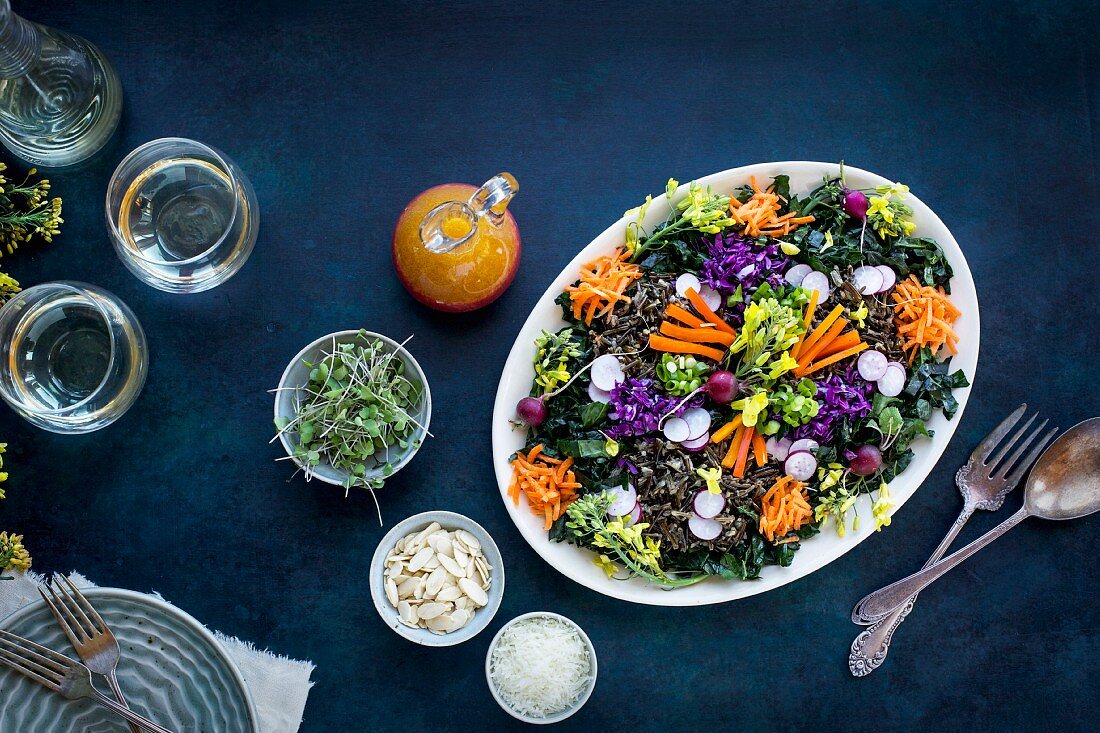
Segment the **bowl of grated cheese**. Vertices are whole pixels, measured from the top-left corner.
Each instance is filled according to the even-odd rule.
[[[597,658],[591,640],[577,624],[568,618],[552,612],[534,612],[518,616],[504,625],[490,643],[486,659],[486,676],[491,695],[507,713],[524,722],[534,724],[548,724],[560,722],[577,712],[591,696],[597,676]]]

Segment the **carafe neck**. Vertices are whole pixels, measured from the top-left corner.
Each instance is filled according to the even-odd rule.
[[[438,205],[425,216],[419,227],[419,236],[425,248],[434,253],[448,252],[471,240],[477,233],[479,222],[484,219],[493,228],[500,228],[506,220],[506,208],[519,189],[516,179],[508,173],[500,173],[488,181],[473,193],[467,201],[451,201]]]
[[[13,12],[9,0],[0,0],[0,79],[13,79],[24,75],[33,65],[39,54],[40,42],[38,32],[34,25]]]

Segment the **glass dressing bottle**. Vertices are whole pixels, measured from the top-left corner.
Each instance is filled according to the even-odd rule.
[[[393,236],[392,251],[394,266],[401,282],[418,301],[434,309],[451,312],[462,312],[478,309],[496,300],[512,282],[519,263],[521,244],[518,228],[507,206],[519,189],[516,179],[508,173],[499,173],[478,189],[471,185],[454,183],[437,186],[422,192],[409,203],[399,217]]]
[[[101,149],[115,130],[121,113],[122,99],[121,85],[112,66],[95,46],[78,36],[27,21],[13,12],[9,0],[0,0],[0,141],[14,154],[34,164],[45,166],[66,166],[82,161]]]

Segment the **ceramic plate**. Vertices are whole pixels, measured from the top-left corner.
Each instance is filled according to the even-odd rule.
[[[580,265],[623,245],[627,220],[624,216],[585,247],[551,283],[521,329],[505,365],[496,398],[492,426],[494,466],[502,499],[525,540],[553,567],[575,581],[601,593],[624,600],[655,605],[684,606],[723,602],[766,592],[818,570],[844,554],[873,533],[873,521],[863,521],[860,530],[839,538],[831,528],[804,542],[790,567],[766,566],[758,580],[746,581],[711,578],[695,585],[670,591],[636,578],[626,581],[610,579],[593,562],[593,553],[568,544],[549,542],[541,519],[533,515],[524,502],[515,507],[506,494],[511,475],[510,456],[523,445],[524,435],[510,426],[518,400],[528,394],[533,374],[534,339],[542,329],[555,331],[566,325],[553,301],[566,285],[576,281]],[[954,327],[960,337],[959,355],[952,361],[952,369],[959,368],[973,381],[979,348],[979,312],[973,280],[960,246],[942,221],[917,196],[909,195],[905,201],[914,209],[915,235],[934,238],[943,248],[954,270],[951,300],[963,312]],[[916,491],[944,452],[962,416],[970,391],[969,387],[954,391],[960,410],[950,422],[937,410],[928,426],[935,431],[935,438],[914,444],[915,457],[909,467],[891,483],[891,494],[899,508]],[[821,183],[823,177],[839,175],[837,164],[797,161],[758,164],[729,170],[697,179],[719,192],[728,193],[754,175],[763,182],[778,174],[789,174],[792,192],[803,196]],[[892,182],[876,174],[845,166],[846,182],[853,188],[865,189]],[[656,196],[644,223],[648,230],[667,217],[669,210],[665,196]],[[864,495],[857,506],[861,516],[870,517],[870,498]],[[677,200],[686,194],[686,183],[673,196]]]
[[[178,733],[257,733],[256,718],[251,699],[239,672],[212,636],[200,623],[175,607],[151,597],[131,591],[106,588],[84,589],[84,593],[118,638],[122,654],[116,673],[131,709]],[[124,719],[88,700],[68,701],[5,667],[0,672],[0,731],[66,733],[129,733]],[[0,624],[4,629],[76,658],[72,649],[43,601],[38,601],[18,610]],[[95,685],[106,694],[110,694],[102,677],[94,676]]]

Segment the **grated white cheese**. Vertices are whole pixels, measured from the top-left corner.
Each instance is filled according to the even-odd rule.
[[[501,636],[490,658],[490,675],[497,692],[507,705],[518,713],[532,717],[545,717],[567,710],[575,703],[590,682],[591,662],[586,644],[574,627],[555,618],[545,617],[533,617],[519,622],[508,628]]]

